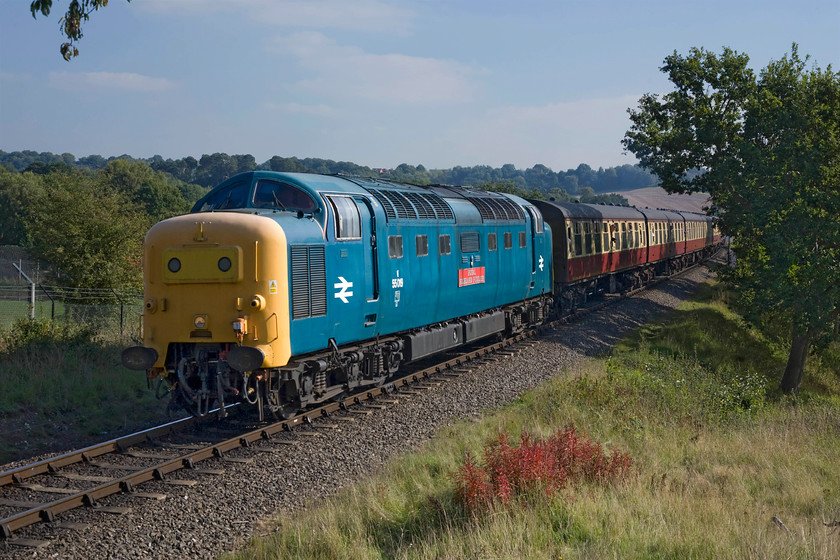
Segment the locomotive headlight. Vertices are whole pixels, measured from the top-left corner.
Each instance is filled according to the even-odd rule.
[[[221,257],[218,261],[217,265],[220,271],[224,272],[228,272],[232,265],[230,258],[226,257]]]
[[[266,304],[265,298],[261,295],[258,294],[253,296],[250,302],[250,305],[253,309],[258,311],[264,309]]]
[[[196,315],[194,319],[194,325],[196,329],[205,329],[207,326],[207,317],[204,315]]]
[[[177,273],[181,268],[181,261],[177,258],[171,258],[168,262],[167,266],[169,271],[173,273]]]

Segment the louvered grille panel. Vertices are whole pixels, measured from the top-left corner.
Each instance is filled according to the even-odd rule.
[[[475,205],[479,211],[481,216],[482,220],[493,220],[497,219],[491,207],[484,199],[471,197],[467,199]]]
[[[478,197],[474,196],[464,197],[475,205],[479,212],[483,220],[524,220],[524,214],[521,208],[516,204],[507,198],[499,197],[500,198],[486,196]]]
[[[436,217],[439,219],[454,219],[454,215],[451,208],[442,197],[434,193],[424,193],[420,195],[427,200],[434,209],[436,213]]]
[[[292,246],[290,250],[291,256],[292,310],[292,319],[298,319],[313,316],[321,316],[326,314],[326,285],[325,262],[325,250],[323,246]]]
[[[292,310],[293,319],[303,318],[310,315],[309,304],[310,297],[309,292],[309,280],[308,249],[304,246],[291,246],[291,253]]]
[[[435,212],[430,203],[417,193],[410,192],[405,194],[406,198],[414,205],[419,219],[435,219]]]
[[[381,191],[374,189],[367,189],[381,204],[386,215],[386,220],[391,221],[396,218],[396,211],[393,205],[384,195]]]
[[[398,218],[407,219],[416,219],[417,215],[413,207],[407,199],[400,193],[396,191],[383,191],[383,193],[393,204],[396,210]]]
[[[448,203],[441,197],[435,193],[389,190],[366,188],[382,205],[388,221],[399,219],[428,220],[454,220],[454,213]]]
[[[311,304],[311,316],[321,316],[326,315],[327,309],[327,293],[325,266],[325,250],[323,246],[314,246],[309,248],[309,265]]]
[[[461,253],[472,253],[479,252],[480,248],[480,238],[478,232],[466,232],[461,234],[460,240],[461,242]]]

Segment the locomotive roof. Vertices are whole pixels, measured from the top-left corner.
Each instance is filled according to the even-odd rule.
[[[485,220],[525,221],[524,207],[529,203],[516,196],[466,187],[440,185],[418,186],[372,178],[304,173],[290,173],[258,170],[235,175],[213,189],[194,206],[193,211],[215,192],[232,184],[246,180],[252,183],[256,180],[265,179],[284,181],[315,193],[341,193],[373,195],[382,205],[388,220],[411,219],[431,219],[454,220],[456,213],[460,215],[459,220]],[[474,214],[474,219],[469,213],[457,212],[444,199],[466,203]],[[459,205],[462,209],[467,207]]]

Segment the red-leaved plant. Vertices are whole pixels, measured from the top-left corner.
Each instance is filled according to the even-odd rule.
[[[496,438],[484,447],[484,466],[476,464],[470,455],[466,455],[464,465],[458,470],[456,499],[468,512],[477,513],[491,509],[498,500],[505,505],[515,496],[541,490],[548,496],[575,480],[583,479],[606,483],[625,477],[632,466],[629,454],[615,450],[606,456],[600,444],[577,432],[574,426],[569,426],[545,440],[534,440],[528,432],[523,431],[519,447],[511,447],[507,432],[500,432]]]

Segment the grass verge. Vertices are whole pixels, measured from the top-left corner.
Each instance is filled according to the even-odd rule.
[[[102,342],[83,327],[63,327],[46,320],[16,322],[14,330],[2,332],[0,353],[0,465],[16,459],[87,444],[141,428],[166,418],[166,401],[156,400],[153,393],[147,389],[145,375],[127,370],[120,365],[121,344]]]
[[[813,363],[798,399],[786,398],[776,391],[786,356],[722,304],[716,287],[707,287],[690,303],[623,341],[607,359],[589,361],[578,371],[567,372],[505,408],[483,418],[448,427],[422,449],[392,461],[382,474],[349,487],[315,508],[278,517],[271,537],[253,540],[247,550],[228,558],[278,558],[369,559],[390,558],[445,559],[712,558],[840,559],[840,528],[825,525],[840,519],[840,374],[835,353]],[[571,424],[610,450],[628,451],[633,463],[630,474],[618,483],[607,485],[580,481],[552,494],[531,492],[479,516],[465,510],[457,500],[456,483],[467,452],[474,458],[504,430],[515,439],[523,431],[542,439]]]

